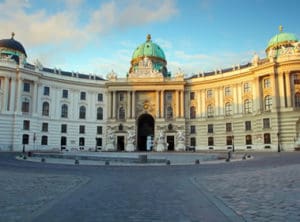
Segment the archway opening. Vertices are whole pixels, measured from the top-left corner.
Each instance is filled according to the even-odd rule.
[[[140,116],[138,120],[138,137],[137,150],[140,151],[147,151],[147,136],[149,139],[149,137],[153,138],[154,134],[154,120],[152,116],[148,114],[144,114]]]

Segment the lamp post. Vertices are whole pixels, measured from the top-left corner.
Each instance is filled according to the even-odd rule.
[[[280,145],[280,133],[278,132],[277,134],[278,142],[277,146],[278,150],[278,152],[281,152]]]
[[[234,141],[234,136],[232,134],[232,152],[235,152]]]

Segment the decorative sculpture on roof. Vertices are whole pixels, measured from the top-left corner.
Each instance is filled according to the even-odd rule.
[[[255,51],[253,58],[252,59],[252,65],[253,65],[257,66],[259,61],[259,57]]]
[[[108,80],[116,80],[117,78],[117,74],[112,70],[107,76]]]

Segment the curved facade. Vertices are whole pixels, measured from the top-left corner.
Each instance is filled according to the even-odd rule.
[[[182,151],[190,149],[203,150],[253,150],[274,151],[283,150],[288,151],[300,147],[300,46],[297,38],[274,43],[266,45],[266,58],[260,59],[256,54],[249,63],[217,71],[201,73],[185,79],[182,72],[171,75],[167,71],[167,62],[163,50],[148,37],[146,41],[134,50],[128,75],[124,78],[119,78],[115,73],[111,73],[104,79],[91,75],[70,72],[43,67],[40,63],[32,64],[26,63],[26,52],[21,50],[16,53],[23,62],[16,61],[8,52],[16,52],[11,46],[0,44],[0,150],[21,151],[22,149],[43,150],[55,149],[60,150],[91,150],[100,149],[104,151],[145,151],[149,150],[160,151]],[[153,48],[147,52],[147,44]]]

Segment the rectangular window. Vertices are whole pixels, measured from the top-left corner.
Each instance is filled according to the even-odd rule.
[[[48,132],[48,123],[42,123],[42,131],[44,132]]]
[[[194,100],[195,98],[195,92],[190,92],[190,100]]]
[[[232,123],[226,123],[226,132],[232,132]]]
[[[86,92],[81,92],[80,95],[80,100],[86,100]]]
[[[48,137],[46,136],[42,136],[41,141],[41,145],[48,145]]]
[[[62,92],[62,98],[68,98],[68,90],[65,90],[65,88]]]
[[[191,139],[190,137],[190,146],[195,147],[196,145],[196,138],[192,137]]]
[[[24,82],[23,87],[23,91],[26,92],[30,92],[30,83],[26,82]]]
[[[119,99],[120,103],[122,101],[124,101],[124,93],[120,93],[119,95]]]
[[[48,96],[50,95],[50,89],[47,85],[46,87],[45,85],[43,95]]]
[[[250,92],[251,91],[251,87],[250,83],[246,82],[248,83],[244,83],[244,93]]]
[[[191,125],[190,128],[190,132],[191,134],[195,134],[196,132],[196,126],[195,125]]]
[[[232,145],[232,138],[233,140],[232,136],[227,136],[226,139],[226,145]]]
[[[97,134],[101,135],[102,133],[102,126],[97,126]]]
[[[213,133],[213,124],[208,124],[208,133]]]
[[[97,147],[102,147],[102,138],[96,138]]]
[[[85,138],[84,137],[80,137],[79,140],[79,146],[85,146]]]
[[[103,94],[102,93],[98,93],[98,102],[102,102],[103,100]]]
[[[264,88],[270,88],[271,86],[270,78],[267,78],[263,80]]]
[[[225,87],[225,96],[231,96],[232,92],[231,94],[231,88],[229,87]]]
[[[84,125],[80,125],[79,128],[79,132],[80,134],[84,134],[85,132],[85,126]]]
[[[23,123],[23,130],[30,130],[30,121],[28,120],[24,120]]]
[[[246,131],[250,131],[251,129],[251,121],[245,121],[245,129]]]
[[[263,128],[266,129],[270,128],[270,119],[268,118],[263,118]]]
[[[214,146],[214,138],[212,137],[208,137],[208,146]]]
[[[67,133],[67,124],[62,124],[61,127],[61,133]]]
[[[212,98],[213,93],[211,89],[207,90],[207,98]]]

